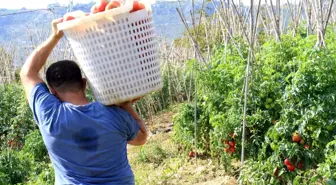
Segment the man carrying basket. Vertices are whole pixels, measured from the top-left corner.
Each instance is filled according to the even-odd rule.
[[[85,95],[86,83],[85,79],[82,79],[80,68],[75,62],[66,60],[57,62],[53,64],[47,69],[46,78],[49,88],[47,86],[39,76],[39,72],[46,62],[48,57],[55,46],[64,35],[63,31],[58,30],[56,25],[62,21],[60,19],[52,22],[52,35],[31,54],[23,66],[20,75],[31,110],[37,123],[55,170],[55,184],[59,185],[68,184],[134,184],[134,176],[127,157],[127,144],[136,145],[142,145],[146,143],[148,133],[146,127],[141,119],[133,109],[132,102],[128,102],[115,106],[105,106],[98,102],[89,102]]]

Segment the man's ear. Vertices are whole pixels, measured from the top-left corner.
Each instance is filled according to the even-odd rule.
[[[85,93],[86,90],[87,80],[84,78],[82,78],[83,84],[83,89]]]
[[[54,94],[52,95],[56,96],[56,92],[57,93],[55,89],[51,87],[49,87],[51,94]]]

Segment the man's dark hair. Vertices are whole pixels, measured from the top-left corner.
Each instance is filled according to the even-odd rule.
[[[79,90],[83,90],[84,86],[80,69],[76,62],[68,60],[63,60],[52,64],[47,70],[46,74],[46,78],[48,85],[56,90],[56,91],[61,92],[78,92]]]

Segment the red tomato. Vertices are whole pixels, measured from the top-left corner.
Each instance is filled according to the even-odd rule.
[[[230,134],[231,139],[232,138],[234,138],[234,133],[232,131]]]
[[[309,149],[310,148],[309,144],[305,144],[305,149]]]
[[[120,2],[118,1],[112,1],[106,6],[105,10],[110,10],[111,9],[120,7]]]
[[[106,0],[99,0],[91,9],[91,13],[94,14],[96,13],[105,11],[105,9],[109,2]]]
[[[230,154],[233,154],[235,152],[235,148],[234,147],[230,147],[229,150]]]
[[[287,157],[284,162],[285,165],[289,166],[293,166],[289,159]]]
[[[106,0],[100,0],[97,4],[96,2],[96,7],[98,10],[98,12],[102,12],[105,11],[106,6],[110,3]]]
[[[301,141],[301,138],[299,134],[295,133],[292,137],[292,141],[298,143]]]
[[[289,171],[294,171],[295,169],[295,167],[291,165],[287,165],[288,172]]]
[[[195,153],[192,151],[189,152],[189,157],[192,157],[190,158],[195,157]]]
[[[302,169],[303,165],[302,160],[300,160],[297,167],[298,169]]]
[[[63,19],[63,21],[68,21],[73,20],[76,18],[74,17],[69,15],[65,15]]]
[[[230,141],[229,144],[232,148],[233,147],[235,146],[235,142],[234,141]]]
[[[133,9],[129,12],[134,12],[140,10],[145,9],[145,5],[141,3],[138,1],[134,1],[133,4]]]

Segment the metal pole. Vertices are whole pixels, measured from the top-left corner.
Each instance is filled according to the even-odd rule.
[[[250,0],[250,7],[251,5],[250,12],[250,41],[248,58],[246,67],[245,82],[244,87],[245,85],[244,98],[243,119],[243,123],[242,140],[241,156],[241,160],[240,177],[242,174],[242,168],[244,164],[244,158],[245,152],[244,147],[245,137],[246,119],[247,105],[248,87],[250,65],[252,58],[253,47],[254,43],[253,42],[252,43],[254,34],[253,33],[253,0]]]
[[[195,62],[194,62],[193,66],[194,70],[193,68],[193,73],[195,84],[194,82],[195,86],[195,90],[194,107],[194,142],[195,158],[195,163],[197,166],[197,76],[196,78],[197,71]],[[196,56],[196,53],[195,54]]]

